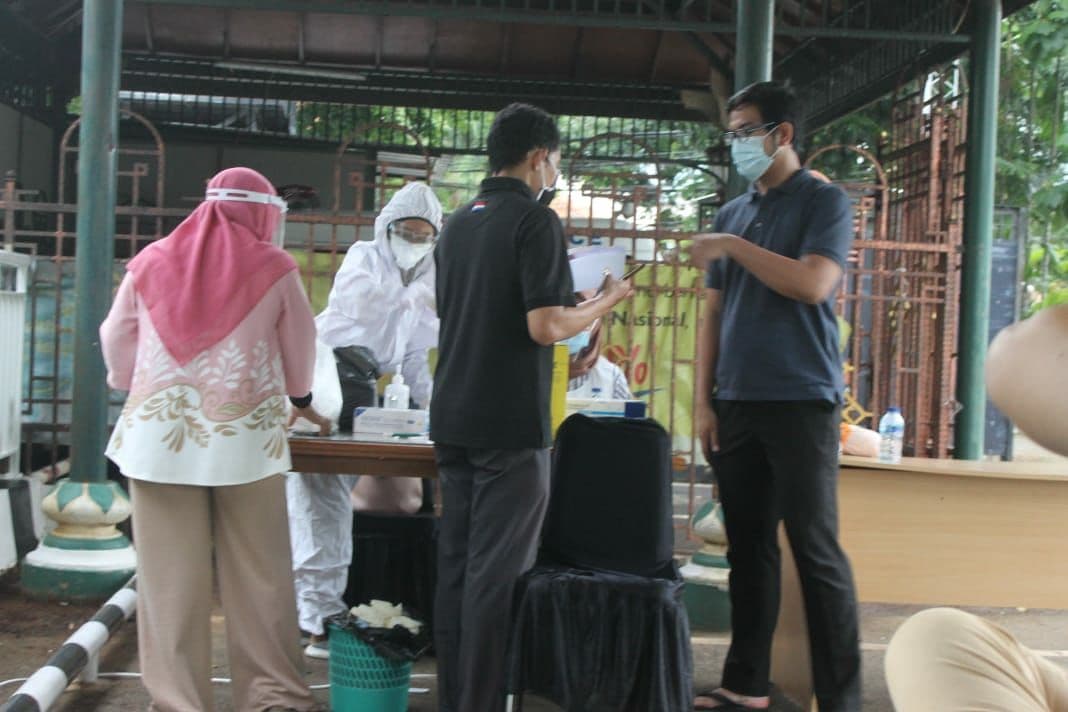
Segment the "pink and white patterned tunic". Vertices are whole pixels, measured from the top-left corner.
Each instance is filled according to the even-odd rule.
[[[129,274],[124,278],[107,319],[100,328],[109,386],[130,392],[105,453],[127,477],[162,483],[208,486],[243,484],[289,470],[291,464],[286,432],[286,394],[305,396],[311,387],[315,355],[315,328],[313,314],[296,270],[278,280],[229,335],[182,365],[165,348]]]

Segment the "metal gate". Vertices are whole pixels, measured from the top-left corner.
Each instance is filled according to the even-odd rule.
[[[931,91],[931,82],[901,90],[895,98],[893,120],[880,156],[849,148],[872,166],[872,179],[843,183],[856,206],[856,248],[847,272],[839,310],[852,331],[845,349],[849,404],[846,417],[864,423],[893,402],[903,406],[908,420],[907,448],[917,455],[945,456],[951,448],[963,181],[965,101],[938,81],[938,91]],[[696,339],[702,304],[702,274],[678,262],[679,244],[694,234],[665,219],[671,202],[655,148],[632,136],[609,132],[582,142],[563,162],[568,189],[555,204],[573,244],[622,244],[634,260],[648,264],[636,279],[636,294],[606,318],[606,356],[625,369],[632,391],[649,402],[650,413],[672,433],[676,478],[687,494],[677,510],[679,533],[684,536],[697,498],[707,496],[709,477],[696,444],[692,411],[696,362]],[[0,197],[5,241],[39,257],[29,310],[32,315],[23,433],[47,464],[63,459],[70,416],[70,354],[75,205],[66,201],[73,185],[75,123],[64,136],[60,152],[60,193],[56,203],[43,202],[18,189],[10,176]],[[386,153],[367,146],[367,136],[383,131],[380,125],[362,125],[333,155],[333,191],[325,210],[290,210],[286,246],[297,259],[313,305],[322,308],[345,250],[356,240],[370,239],[375,213],[405,181],[431,178],[434,164],[416,135],[398,125],[388,129],[405,133],[408,148]],[[140,116],[131,115],[148,129],[156,144],[148,149],[119,148],[121,205],[116,208],[116,259],[120,263],[154,240],[166,235],[190,210],[162,207],[165,148],[156,130]],[[606,162],[604,146],[624,143],[633,146],[625,159]],[[710,178],[707,194],[720,187]]]
[[[47,202],[39,192],[19,190],[15,174],[7,174],[0,201],[3,211],[4,244],[36,258],[27,307],[28,321],[23,406],[23,439],[26,453],[31,453],[23,469],[54,465],[66,458],[72,389],[75,228],[77,206],[71,199],[75,193],[79,119],[71,124],[61,138],[56,202]],[[174,227],[189,211],[162,208],[165,151],[162,140],[152,124],[134,112],[123,111],[123,116],[138,122],[151,134],[154,146],[147,148],[118,147],[117,152],[118,169],[115,252],[118,265]]]
[[[953,447],[953,420],[959,406],[955,399],[965,147],[966,99],[960,89],[955,66],[899,89],[893,100],[891,122],[880,150],[880,160],[868,152],[852,149],[872,165],[873,181],[842,184],[853,197],[857,209],[855,253],[848,268],[839,311],[852,333],[844,355],[847,361],[847,419],[869,426],[890,405],[900,405],[906,417],[905,454],[923,457],[948,457]],[[809,163],[819,168],[819,156],[831,147],[811,156]]]
[[[572,245],[597,244],[623,247],[632,260],[648,265],[635,276],[635,295],[618,305],[605,320],[605,356],[623,369],[634,395],[648,401],[648,412],[672,434],[675,486],[676,548],[686,547],[690,519],[699,500],[711,497],[710,476],[699,451],[692,414],[695,389],[697,331],[703,304],[703,274],[679,261],[679,245],[694,233],[666,224],[665,215],[670,204],[656,152],[636,138],[609,132],[584,141],[564,164],[568,191],[553,204],[562,219]],[[648,161],[609,163],[589,159],[599,153],[599,142],[632,142],[637,148],[626,153],[649,156]],[[716,188],[711,179],[707,194]]]

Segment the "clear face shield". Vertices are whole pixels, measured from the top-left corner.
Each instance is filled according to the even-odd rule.
[[[284,249],[284,242],[286,222],[286,215],[288,211],[287,203],[279,196],[272,194],[229,188],[209,188],[205,195],[205,201],[220,201],[253,203],[271,205],[279,209],[280,215],[271,237],[271,244]]]
[[[409,218],[394,221],[388,225],[387,230],[390,248],[393,253],[398,266],[402,270],[410,270],[420,263],[433,249],[436,242],[437,232],[431,224],[421,219],[415,218]]]

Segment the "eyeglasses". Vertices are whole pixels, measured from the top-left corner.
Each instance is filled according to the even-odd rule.
[[[429,232],[411,229],[403,225],[394,223],[389,225],[389,233],[410,243],[421,244],[432,242],[436,236],[436,232]]]
[[[747,127],[723,133],[722,137],[725,143],[729,144],[734,141],[740,139],[746,139],[755,136],[768,134],[762,134],[759,132],[769,132],[780,124],[778,122],[769,122],[764,124]]]

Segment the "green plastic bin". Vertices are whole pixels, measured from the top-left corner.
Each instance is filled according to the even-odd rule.
[[[384,659],[349,631],[330,623],[329,644],[330,655],[329,660],[330,700],[332,712],[407,712],[408,700],[412,666],[410,662],[402,663]]]

